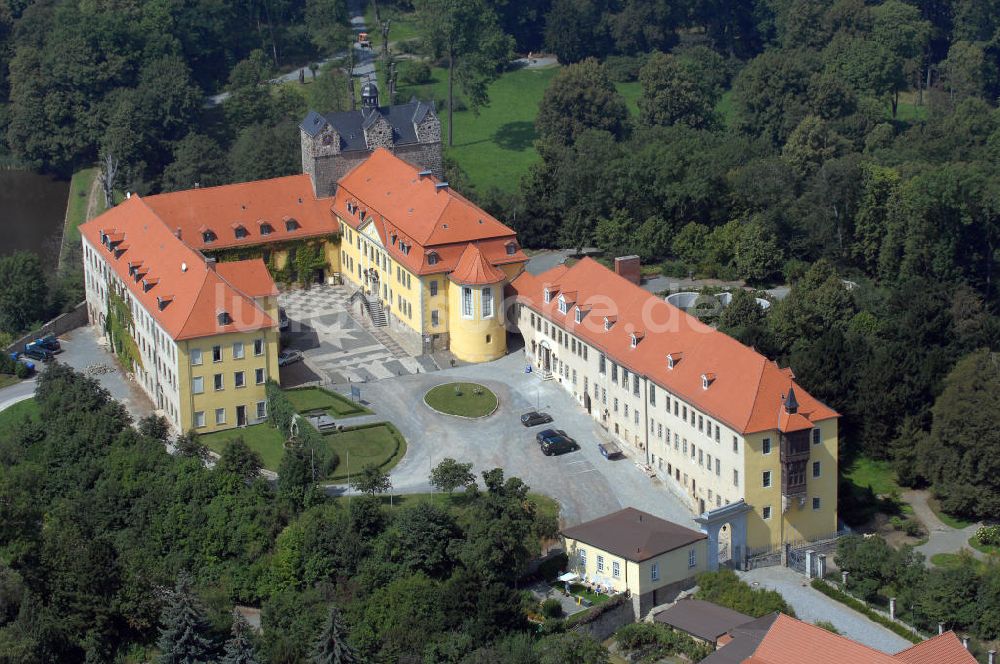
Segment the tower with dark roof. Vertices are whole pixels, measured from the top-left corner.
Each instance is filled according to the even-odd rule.
[[[433,102],[424,102],[413,98],[407,103],[388,106],[379,106],[379,91],[376,83],[368,81],[361,89],[361,110],[322,114],[311,110],[300,125],[301,152],[303,172],[310,176],[316,195],[320,197],[330,196],[335,192],[337,181],[379,147],[385,148],[422,170],[428,170],[438,177],[443,179],[441,125]]]

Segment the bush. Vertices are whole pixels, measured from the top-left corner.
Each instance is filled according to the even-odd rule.
[[[912,537],[918,537],[923,535],[923,529],[920,523],[914,519],[910,519],[906,521],[904,528],[906,534]]]
[[[815,579],[810,583],[814,589],[866,616],[871,620],[885,627],[905,639],[913,643],[920,643],[923,639],[912,631],[901,624],[890,620],[881,614],[869,608],[866,604],[824,581],[820,579]]]
[[[431,82],[432,78],[432,72],[430,67],[426,62],[417,60],[406,60],[401,63],[399,67],[399,74],[401,82],[406,85],[422,85]]]
[[[795,613],[778,592],[764,589],[754,589],[744,582],[731,570],[726,569],[715,572],[707,572],[699,575],[697,580],[699,589],[695,597],[721,605],[756,618],[778,611],[795,618]]]
[[[563,612],[561,603],[558,599],[552,598],[544,600],[541,604],[541,614],[548,619],[557,618],[561,617]]]
[[[568,562],[568,556],[564,553],[560,553],[556,555],[540,564],[537,569],[537,574],[545,580],[550,581],[556,578],[562,570],[566,569]]]
[[[979,543],[988,546],[1000,546],[1000,526],[995,525],[980,527],[976,532],[975,536]]]
[[[25,379],[31,376],[31,371],[27,365],[23,363],[19,362],[14,362],[15,366],[14,372],[18,379]]]
[[[890,524],[894,530],[898,531],[902,531],[904,527],[905,523],[904,519],[898,516],[894,516],[889,519]]]
[[[661,273],[663,276],[677,278],[687,278],[689,274],[689,269],[687,265],[684,261],[673,259],[663,260],[661,267]]]
[[[692,661],[699,661],[710,655],[711,649],[706,645],[700,644],[689,636],[662,625],[651,623],[632,623],[615,632],[615,638],[619,648],[629,654],[631,660],[657,661],[673,655],[683,655]]]

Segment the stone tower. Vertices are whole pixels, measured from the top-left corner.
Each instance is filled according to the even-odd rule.
[[[310,111],[300,125],[301,154],[303,172],[310,175],[316,195],[320,197],[331,196],[335,190],[337,181],[355,166],[366,159],[377,146],[389,149],[401,158],[423,170],[431,170],[436,177],[443,179],[441,127],[433,102],[423,102],[412,98],[408,103],[389,106],[379,106],[379,90],[375,83],[369,81],[361,87],[361,110],[325,114]]]

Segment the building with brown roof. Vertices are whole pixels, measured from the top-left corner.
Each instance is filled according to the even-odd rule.
[[[837,413],[796,385],[793,373],[587,257],[570,267],[562,265],[538,275],[523,273],[513,281],[518,307],[515,317],[531,362],[545,375],[552,375],[617,442],[685,497],[693,512],[703,515],[714,546],[718,532],[723,550],[739,561],[749,548],[775,547],[783,543],[815,540],[837,532]]]
[[[730,638],[708,657],[699,664],[946,664],[976,664],[976,659],[967,651],[954,633],[950,631],[922,642],[893,655],[876,650],[824,629],[777,612],[737,627],[727,634]]]
[[[562,534],[570,569],[578,574],[584,582],[618,593],[628,591],[632,596],[637,616],[642,616],[655,605],[671,601],[682,591],[693,587],[696,575],[708,569],[707,535],[630,507],[563,530]]]
[[[654,616],[655,622],[685,633],[702,642],[715,646],[721,638],[736,628],[753,621],[752,617],[714,603],[696,599],[688,598],[679,601]]]

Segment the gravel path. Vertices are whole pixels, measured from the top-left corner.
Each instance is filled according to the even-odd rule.
[[[845,636],[860,643],[887,653],[893,654],[911,646],[910,642],[844,605],[826,596],[809,586],[805,577],[788,568],[776,566],[755,569],[749,572],[740,572],[741,579],[749,583],[758,583],[761,587],[778,591],[795,611],[798,618],[806,622],[829,621]]]
[[[924,525],[928,532],[928,541],[915,549],[926,556],[926,565],[931,566],[931,557],[936,554],[943,553],[956,553],[964,548],[976,558],[982,560],[988,556],[968,546],[968,541],[982,524],[973,524],[963,529],[955,529],[943,523],[929,506],[928,502],[929,494],[925,491],[910,490],[901,495],[902,499],[911,505],[915,515]]]

